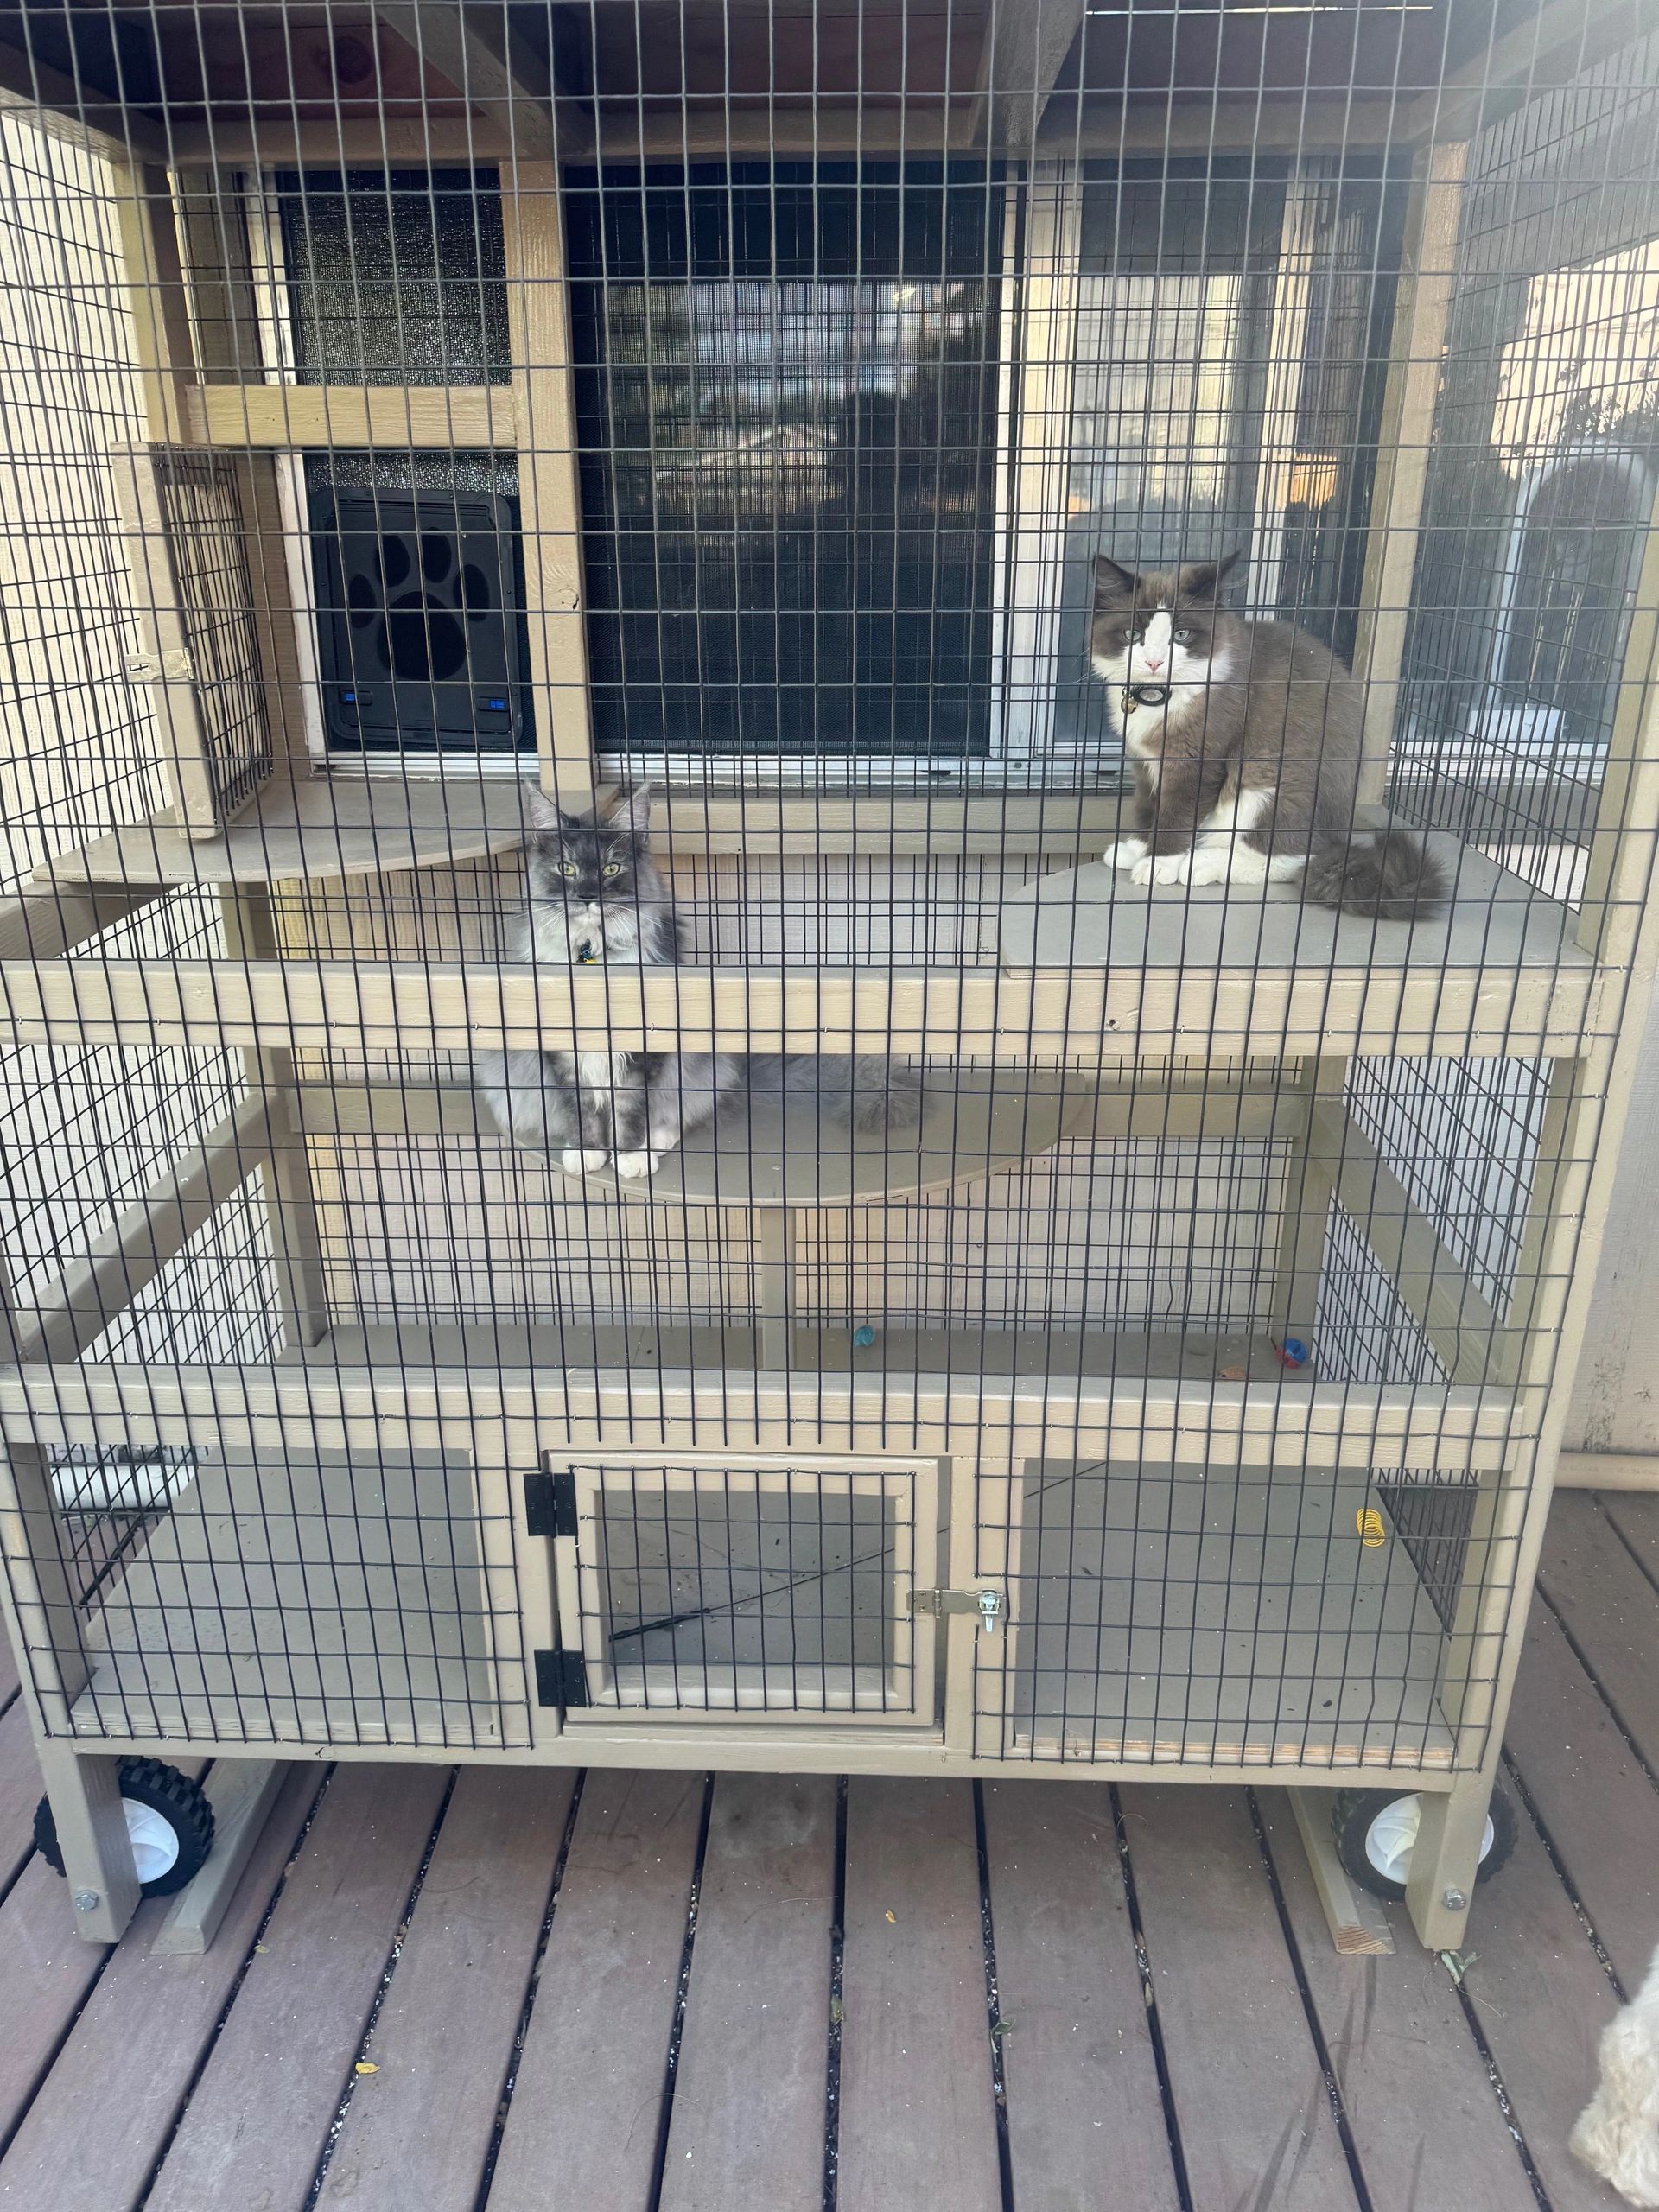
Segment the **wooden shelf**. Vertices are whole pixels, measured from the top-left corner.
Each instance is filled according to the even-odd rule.
[[[1433,834],[1426,841],[1444,867],[1455,894],[1446,915],[1413,923],[1367,921],[1304,903],[1292,885],[1240,887],[1135,885],[1128,874],[1098,861],[1050,874],[1007,896],[998,913],[988,918],[979,948],[982,957],[1014,968],[1133,969],[1172,971],[1300,971],[1589,970],[1594,963],[1573,941],[1574,913],[1451,836]],[[1361,823],[1379,827],[1386,817],[1361,809]]]
[[[169,810],[47,861],[36,879],[63,884],[256,884],[302,878],[341,878],[456,864],[513,850],[523,842],[524,782],[513,776],[451,776],[277,779],[269,783],[219,835],[207,838],[188,837],[174,823]]]

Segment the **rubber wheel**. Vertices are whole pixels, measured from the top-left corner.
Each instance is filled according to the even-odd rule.
[[[212,1850],[214,1834],[213,1809],[200,1785],[174,1767],[148,1758],[130,1757],[120,1761],[118,1783],[143,1897],[170,1895],[181,1889],[202,1866]],[[48,1865],[61,1876],[65,1869],[49,1800],[42,1796],[35,1810],[34,1843]]]
[[[1338,1793],[1332,1807],[1332,1826],[1340,1861],[1351,1881],[1372,1895],[1393,1901],[1403,1900],[1418,1815],[1418,1793],[1388,1789]],[[1516,1830],[1513,1806],[1501,1789],[1493,1789],[1476,1882],[1484,1884],[1508,1862],[1515,1847]]]

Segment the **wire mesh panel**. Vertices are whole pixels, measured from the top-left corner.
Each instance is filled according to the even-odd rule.
[[[111,456],[126,521],[140,624],[149,635],[149,651],[129,667],[132,674],[156,685],[164,756],[181,820],[200,834],[212,834],[270,768],[270,739],[266,720],[237,467],[228,457],[179,449],[130,448]]]
[[[34,123],[3,120],[9,666],[0,694],[10,861],[0,914],[3,1554],[25,1659],[55,1732],[89,1742],[442,1747],[530,1757],[766,1755],[938,1766],[1350,1770],[1461,1789],[1491,1764],[1563,1384],[1647,983],[1659,622],[1651,327],[1659,250],[1659,50],[1631,12],[1370,1],[1307,9],[870,0],[836,11],[746,0],[328,11],[26,1],[0,45]]]

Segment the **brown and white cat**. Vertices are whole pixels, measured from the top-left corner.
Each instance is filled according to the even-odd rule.
[[[1442,872],[1417,839],[1400,831],[1356,831],[1354,818],[1363,729],[1363,690],[1341,662],[1309,634],[1286,623],[1247,621],[1224,606],[1219,588],[1239,556],[1185,565],[1172,572],[1137,574],[1103,556],[1096,560],[1090,661],[1109,691],[1109,711],[1135,771],[1137,835],[1121,840],[1105,857],[1141,884],[1299,883],[1304,899],[1372,918],[1410,920],[1433,913],[1446,896]]]

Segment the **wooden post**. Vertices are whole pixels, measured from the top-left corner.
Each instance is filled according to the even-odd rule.
[[[1333,1184],[1333,1164],[1321,1156],[1322,1135],[1315,1105],[1326,1099],[1341,1110],[1349,1064],[1344,1056],[1313,1057],[1301,1062],[1295,1078],[1297,1091],[1306,1106],[1299,1150],[1293,1154],[1285,1174],[1279,1255],[1268,1320],[1276,1341],[1293,1336],[1312,1344],[1316,1324],[1318,1299]]]
[[[148,438],[156,442],[175,444],[185,442],[183,386],[193,379],[194,359],[179,240],[167,169],[142,162],[113,165],[113,187]]]
[[[513,373],[526,605],[540,779],[543,791],[576,807],[591,801],[599,778],[594,748],[582,607],[581,525],[569,315],[557,163],[525,160],[502,168],[503,214]]]
[[[247,1083],[264,1102],[270,1139],[270,1153],[262,1169],[269,1236],[288,1356],[319,1343],[328,1334],[331,1320],[321,1236],[309,1169],[308,1144],[296,1108],[294,1055],[284,1049],[246,1051],[243,1057]],[[222,899],[227,941],[232,958],[273,959],[280,951],[268,891],[263,884],[226,892]]]
[[[1398,711],[1411,594],[1427,484],[1430,445],[1445,343],[1454,289],[1466,145],[1435,144],[1419,154],[1408,214],[1384,400],[1354,665],[1366,686],[1360,801],[1376,804],[1383,796]]]

